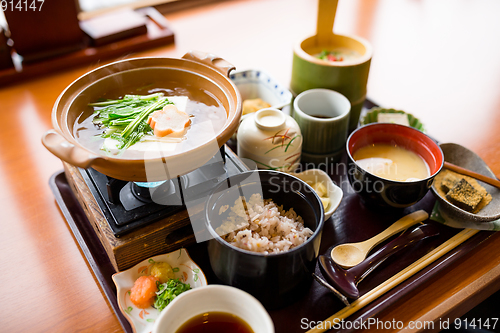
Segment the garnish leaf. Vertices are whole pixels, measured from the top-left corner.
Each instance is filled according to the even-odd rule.
[[[88,104],[94,107],[94,116],[93,123],[106,129],[101,135],[104,138],[111,138],[119,141],[118,149],[122,150],[126,149],[139,141],[147,134],[151,133],[152,129],[147,123],[148,116],[155,111],[160,110],[165,106],[172,103],[161,92],[148,95],[125,95],[122,99],[102,101]]]
[[[162,310],[172,301],[179,295],[184,292],[191,289],[190,284],[186,284],[182,282],[178,279],[172,279],[164,283],[159,285],[156,299],[154,305],[154,307],[160,311]]]

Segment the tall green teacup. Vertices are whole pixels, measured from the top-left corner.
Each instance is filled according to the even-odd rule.
[[[300,127],[303,138],[302,145],[302,160],[306,162],[310,162],[317,165],[334,163],[339,162],[344,151],[347,137],[351,106],[349,100],[341,94],[332,90],[318,88],[320,89],[312,89],[302,92],[294,99],[293,108],[293,116]]]
[[[297,44],[294,48],[291,82],[290,86],[293,93],[297,95],[304,91],[315,88],[324,88],[334,90],[339,92],[348,98],[351,104],[349,131],[354,130],[357,126],[362,107],[366,97],[368,76],[372,55],[372,46],[362,38],[331,34],[320,44],[318,36],[310,37]],[[324,51],[338,51],[347,55],[342,61],[334,61],[322,60],[316,57]]]

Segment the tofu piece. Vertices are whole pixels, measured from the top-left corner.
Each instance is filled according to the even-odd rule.
[[[393,123],[408,126],[410,126],[407,114],[397,113],[378,113],[377,118],[377,122],[380,123]]]
[[[186,112],[188,100],[190,99],[186,96],[168,96],[167,99],[171,102],[181,111]]]
[[[477,190],[468,182],[463,178],[453,186],[446,195],[446,199],[447,199],[453,204],[460,208],[470,212],[474,211],[483,198],[483,195]]]

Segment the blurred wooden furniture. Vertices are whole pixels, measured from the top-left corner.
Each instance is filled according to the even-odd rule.
[[[147,18],[139,13],[131,9],[122,9],[90,19],[80,21],[80,28],[90,37],[92,45],[98,46],[108,44],[120,40],[129,38],[140,35],[147,34]]]
[[[12,38],[14,42],[17,53],[23,57],[26,63],[64,54],[84,48],[84,32],[80,29],[77,17],[79,9],[78,0],[53,0],[48,2],[24,1],[24,7],[22,2],[10,2],[4,1],[5,7],[4,13],[8,23]]]
[[[338,33],[353,33],[365,38],[373,44],[374,52],[368,87],[368,96],[380,105],[402,109],[419,117],[429,133],[442,142],[456,142],[473,150],[485,160],[496,174],[500,176],[500,137],[498,133],[500,121],[500,95],[498,91],[500,72],[500,43],[500,21],[495,17],[500,9],[500,3],[488,0],[443,2],[424,2],[409,0],[354,0],[339,2],[334,30]],[[110,309],[56,204],[48,185],[49,176],[62,169],[62,163],[40,144],[41,135],[51,126],[51,109],[59,93],[77,77],[103,63],[97,59],[92,65],[75,68],[29,81],[0,88],[0,184],[1,188],[0,281],[2,287],[2,332],[122,332],[121,326]],[[176,44],[162,46],[146,52],[122,55],[117,57],[146,56],[180,57],[190,49],[211,52],[224,57],[239,69],[263,68],[285,85],[289,85],[293,43],[315,33],[317,1],[313,0],[237,0],[208,5],[166,15],[176,34]],[[439,331],[439,321],[460,316],[500,288],[500,234],[495,234],[460,263],[450,268],[378,316],[379,321],[436,322],[433,331]]]
[[[14,66],[12,61],[11,52],[11,47],[9,44],[10,42],[6,35],[6,34],[4,30],[0,25],[0,70],[11,68]]]
[[[81,29],[77,26],[80,42],[76,46],[67,41],[63,44],[58,46],[56,40],[57,29],[51,32],[50,37],[38,38],[31,37],[24,41],[24,34],[30,34],[33,28],[23,29],[21,20],[35,14],[26,13],[30,15],[10,14],[14,19],[14,28],[18,28],[12,38],[22,42],[14,43],[14,48],[19,47],[25,58],[18,68],[11,67],[4,69],[0,65],[0,87],[17,82],[34,78],[77,66],[89,65],[128,55],[136,52],[166,45],[174,42],[174,34],[165,18],[151,6],[133,11],[124,9],[111,14],[104,13],[105,17],[94,17],[80,21]],[[115,20],[127,20],[127,23],[115,24]],[[83,35],[84,30],[89,36]]]

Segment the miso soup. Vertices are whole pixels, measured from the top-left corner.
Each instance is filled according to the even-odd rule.
[[[417,154],[411,151],[395,145],[383,144],[378,143],[360,148],[353,154],[353,158],[359,166],[365,170],[382,178],[398,181],[414,181],[424,179],[430,176],[430,169],[426,162]]]

